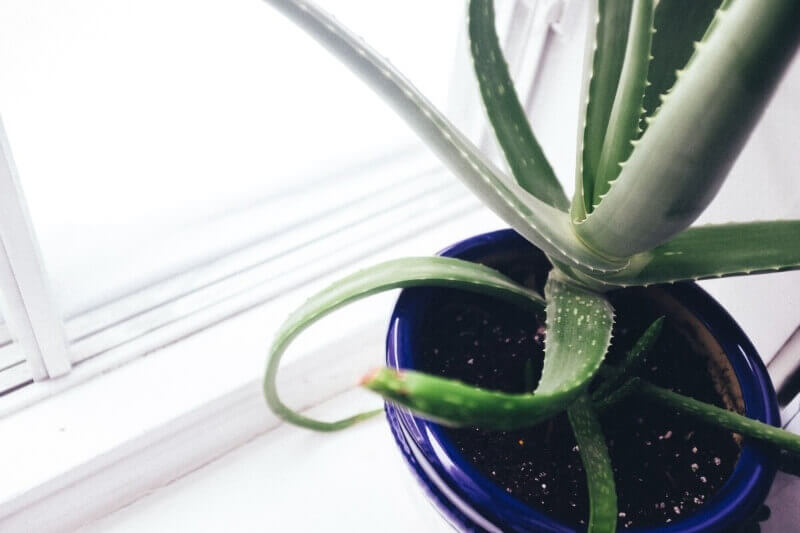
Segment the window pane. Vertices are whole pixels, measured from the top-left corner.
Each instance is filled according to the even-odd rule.
[[[355,218],[354,209],[369,211],[393,195],[387,187],[402,187],[406,178],[423,176],[433,165],[403,123],[376,97],[320,47],[264,3],[250,0],[210,1],[7,0],[0,5],[0,106],[52,285],[73,341],[92,332],[91,325],[74,326],[74,321],[112,302],[173,279],[173,290],[161,300],[177,297],[182,274],[270,240],[339,209]],[[464,19],[462,3],[416,0],[390,6],[353,0],[320,2],[385,54],[440,106],[446,105],[454,56]],[[110,318],[111,322],[154,306],[153,299]],[[324,236],[327,226],[307,229],[304,239]],[[271,251],[276,254],[293,242],[275,242]],[[389,160],[396,170],[384,171]],[[370,176],[366,169],[383,169]],[[360,199],[359,206],[343,208]]]

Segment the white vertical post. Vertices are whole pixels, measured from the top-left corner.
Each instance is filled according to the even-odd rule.
[[[0,304],[11,335],[21,346],[36,381],[65,374],[71,367],[62,320],[56,308],[46,280],[39,250],[17,175],[4,127],[0,117]]]

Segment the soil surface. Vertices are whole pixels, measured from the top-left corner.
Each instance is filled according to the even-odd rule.
[[[695,420],[633,396],[602,415],[601,420],[613,464],[619,500],[619,528],[644,527],[676,522],[706,504],[731,474],[741,449],[730,433],[702,425]],[[544,329],[536,318],[511,305],[477,295],[451,290],[437,292],[416,351],[420,370],[457,379],[479,386],[511,392],[525,391],[525,363],[531,360],[538,380],[543,360]],[[575,526],[585,525],[588,514],[588,499],[584,473],[574,437],[565,414],[524,430],[491,432],[474,428],[444,429],[460,451],[476,468],[513,496],[559,520]],[[706,358],[692,351],[691,343],[678,332],[668,316],[657,346],[642,359],[636,373],[652,382],[711,403],[723,405],[708,372]],[[643,301],[638,288],[612,294],[618,317],[609,362],[618,361],[658,314]],[[505,272],[521,281],[521,276]],[[529,286],[539,280],[526,280]]]

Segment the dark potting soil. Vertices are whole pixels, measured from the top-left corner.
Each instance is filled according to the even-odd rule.
[[[619,503],[619,528],[661,525],[677,521],[706,504],[731,474],[741,449],[731,434],[633,396],[600,416],[614,469]],[[420,336],[418,367],[423,371],[461,380],[478,386],[510,392],[525,391],[525,364],[531,360],[538,380],[543,360],[544,328],[534,317],[513,306],[486,297],[450,290],[435,293],[432,310]],[[589,511],[585,476],[572,430],[564,414],[534,427],[513,431],[490,432],[476,428],[444,429],[462,454],[479,470],[513,496],[563,522],[577,526],[585,525]],[[722,407],[722,401],[712,382],[705,357],[694,352],[691,345],[667,318],[658,345],[642,359],[637,374],[652,382]],[[642,301],[640,289],[630,289],[613,295],[617,318],[609,361],[618,360],[659,313]]]

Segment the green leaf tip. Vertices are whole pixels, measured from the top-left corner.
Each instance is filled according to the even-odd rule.
[[[509,429],[532,426],[566,409],[588,385],[604,358],[610,341],[613,324],[613,312],[609,303],[603,296],[574,286],[551,275],[546,283],[545,292],[547,303],[547,331],[544,363],[542,377],[533,393],[512,394],[483,389],[454,380],[413,371],[382,369],[365,380],[364,386],[389,400],[405,407],[424,417],[452,426],[475,426],[492,429]]]
[[[442,257],[424,257],[393,260],[366,269],[346,277],[313,296],[303,305],[290,315],[278,331],[271,347],[263,384],[266,403],[277,416],[291,423],[314,430],[327,431],[342,429],[374,415],[377,411],[368,412],[334,422],[317,421],[300,414],[283,403],[279,396],[276,381],[281,358],[292,341],[307,327],[341,307],[355,301],[377,293],[393,289],[420,286],[448,287],[486,294],[521,306],[538,315],[544,312],[544,301],[536,292],[521,286],[489,267],[457,259]]]
[[[381,395],[387,400],[403,406],[426,418],[448,426],[475,426],[487,429],[504,430],[532,426],[562,411],[576,395],[570,391],[552,395],[536,395],[528,393],[514,394],[488,390],[458,381],[409,370],[401,371],[383,368],[367,377],[362,383],[364,387]]]

